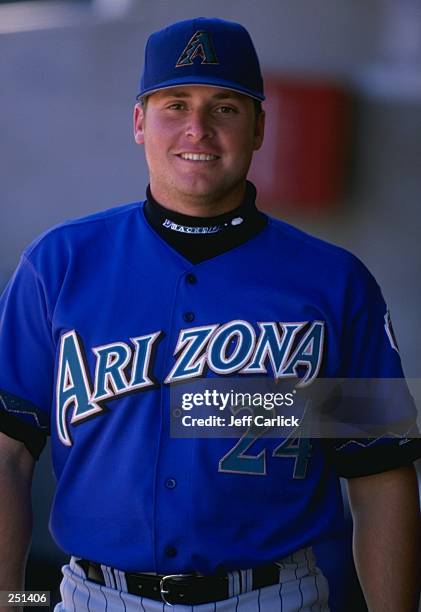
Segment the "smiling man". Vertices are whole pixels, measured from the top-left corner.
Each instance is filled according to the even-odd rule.
[[[173,87],[159,91],[149,96],[143,104],[136,105],[134,121],[136,142],[144,145],[150,176],[150,189],[157,201],[169,209],[188,215],[210,217],[228,212],[239,206],[244,198],[246,178],[253,154],[262,144],[264,128],[264,112],[257,112],[252,97],[221,88],[202,85],[188,85],[183,87]]]
[[[150,177],[147,199],[56,226],[28,247],[0,302],[0,479],[2,487],[0,514],[0,592],[20,589],[30,534],[30,483],[34,462],[50,434],[57,487],[49,525],[58,545],[72,557],[63,569],[62,598],[56,612],[157,611],[283,612],[345,610],[316,555],[322,543],[339,541],[345,525],[338,476],[347,477],[354,520],[355,560],[369,608],[375,612],[415,612],[418,598],[419,504],[413,460],[420,455],[420,441],[411,435],[416,410],[404,384],[392,396],[399,421],[409,424],[403,435],[325,440],[286,436],[265,438],[248,424],[253,419],[237,404],[218,411],[218,428],[235,416],[249,428],[243,434],[175,437],[170,422],[182,415],[171,393],[187,385],[188,397],[212,398],[211,383],[240,384],[239,380],[288,381],[297,389],[311,389],[318,378],[403,379],[400,360],[383,297],[373,277],[355,256],[261,213],[256,206],[256,189],[246,178],[253,154],[261,145],[264,137],[263,84],[258,59],[248,32],[240,24],[216,19],[199,18],[176,23],[149,36],[134,118],[134,139],[145,151]]]

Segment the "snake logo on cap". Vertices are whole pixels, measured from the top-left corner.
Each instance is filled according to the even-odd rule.
[[[198,30],[190,39],[178,60],[175,67],[179,67],[191,65],[193,64],[193,60],[197,57],[201,58],[201,64],[219,64],[212,41],[210,33],[203,30]]]

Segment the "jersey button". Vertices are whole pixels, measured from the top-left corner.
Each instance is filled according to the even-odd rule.
[[[187,283],[192,285],[197,283],[197,279],[195,275],[191,273],[188,273],[186,277]]]
[[[192,312],[185,312],[183,316],[183,317],[186,322],[190,322],[194,321],[195,317],[194,313]]]
[[[171,546],[167,546],[165,549],[165,553],[167,557],[174,558],[177,554],[177,550],[175,547]]]
[[[177,483],[175,479],[173,478],[168,478],[165,483],[165,486],[169,489],[174,489],[177,485]]]

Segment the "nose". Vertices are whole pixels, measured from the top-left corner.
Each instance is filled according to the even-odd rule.
[[[186,136],[192,141],[199,141],[213,137],[213,129],[211,119],[208,114],[203,110],[194,110],[189,114],[185,132]]]

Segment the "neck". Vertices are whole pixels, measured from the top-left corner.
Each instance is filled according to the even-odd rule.
[[[154,230],[170,245],[187,259],[194,263],[206,260],[240,245],[259,233],[266,225],[267,219],[255,206],[256,191],[252,183],[247,183],[244,198],[240,205],[228,213],[212,216],[189,215],[169,209],[156,201],[148,186],[147,193],[147,199],[144,207],[145,217]]]
[[[167,209],[176,213],[190,216],[206,218],[213,217],[227,213],[239,207],[244,201],[246,190],[246,180],[235,186],[230,192],[222,194],[214,193],[210,195],[173,194],[166,190],[161,190],[153,181],[151,176],[150,189],[153,199]]]

